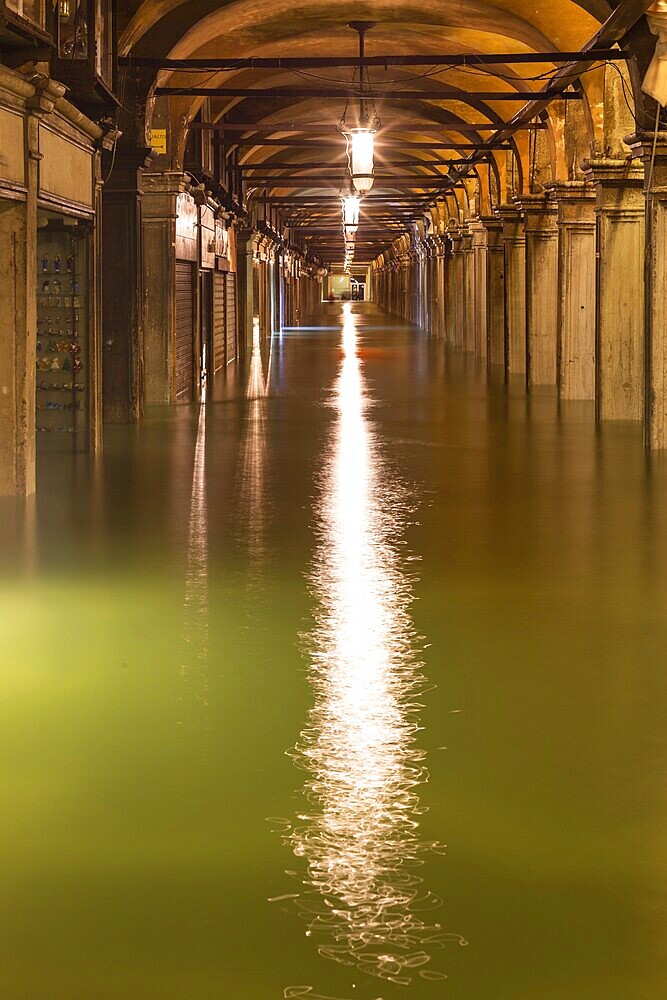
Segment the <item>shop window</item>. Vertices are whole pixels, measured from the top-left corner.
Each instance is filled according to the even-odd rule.
[[[75,219],[45,212],[40,214],[38,233],[38,260],[36,374],[36,419],[37,443],[39,451],[86,451],[89,445],[88,406],[90,387],[89,311],[91,306],[88,293],[88,258],[89,226]]]

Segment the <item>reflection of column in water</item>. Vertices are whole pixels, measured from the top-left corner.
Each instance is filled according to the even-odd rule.
[[[253,329],[253,345],[246,389],[246,398],[248,402],[243,440],[241,448],[239,497],[238,509],[242,520],[242,531],[251,563],[260,561],[264,553],[265,499],[266,435],[266,398],[268,390],[268,375],[265,379],[258,321],[254,320]]]
[[[305,791],[313,812],[285,835],[296,854],[307,859],[306,892],[296,899],[322,956],[395,983],[408,985],[418,979],[441,979],[445,975],[428,968],[434,953],[451,937],[425,915],[441,902],[424,888],[418,871],[429,851],[441,851],[441,845],[420,841],[418,785],[426,779],[422,753],[416,745],[418,694],[424,679],[414,649],[417,639],[409,612],[412,597],[411,580],[402,571],[397,547],[408,508],[407,492],[389,476],[367,416],[368,401],[356,345],[354,318],[347,306],[343,337],[343,359],[335,389],[334,403],[337,413],[331,449],[324,470],[318,513],[318,544],[311,580],[318,605],[308,643],[315,702],[295,753],[299,764],[308,774]]]
[[[209,680],[208,673],[209,639],[208,534],[205,449],[206,435],[206,410],[204,393],[200,410],[193,471],[188,535],[183,626],[183,659],[181,671],[189,695],[207,708],[209,703]]]

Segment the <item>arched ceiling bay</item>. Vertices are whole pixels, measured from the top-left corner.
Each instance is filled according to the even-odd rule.
[[[367,56],[505,56],[578,51],[596,32],[615,6],[603,0],[562,0],[528,4],[523,0],[378,0],[354,4],[347,0],[232,0],[226,4],[207,0],[147,0],[128,9],[119,47],[125,56],[178,59],[355,57],[358,50],[358,37],[345,26],[349,20],[369,19],[377,23],[365,40]],[[173,130],[186,127],[204,101],[202,94],[173,94],[174,89],[210,91],[211,119],[234,127],[225,132],[226,151],[236,148],[248,192],[270,200],[290,224],[297,224],[323,258],[341,257],[340,209],[337,197],[346,174],[344,141],[334,132],[346,102],[323,93],[351,87],[353,67],[290,68],[273,67],[194,71],[156,70],[154,86],[167,89]],[[559,63],[541,58],[531,61],[502,60],[489,65],[443,66],[373,66],[368,69],[368,83],[377,95],[375,105],[382,124],[377,141],[376,184],[364,204],[359,238],[365,225],[370,239],[364,243],[363,258],[370,260],[404,222],[434,199],[453,162],[468,156],[526,103],[527,95],[541,91]],[[506,156],[507,139],[501,148],[485,155]]]

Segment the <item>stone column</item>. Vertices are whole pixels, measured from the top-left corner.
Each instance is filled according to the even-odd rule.
[[[497,211],[502,227],[502,237],[504,264],[504,320],[505,366],[506,374],[526,374],[526,307],[525,286],[526,270],[525,247],[525,231],[522,217],[515,206],[501,206]]]
[[[596,242],[595,193],[588,183],[581,181],[558,183],[552,189],[558,208],[559,246],[558,325],[558,382],[559,394],[562,399],[591,400],[595,399],[595,328],[596,306]]]
[[[463,350],[472,353],[475,349],[475,325],[474,302],[475,287],[474,270],[475,264],[472,229],[468,221],[463,228],[464,289],[463,304]]]
[[[246,229],[238,228],[236,232],[237,266],[237,321],[239,354],[242,359],[249,357],[252,350],[253,336],[253,322],[255,306],[254,299],[253,264],[255,235],[252,229]],[[295,325],[294,310],[291,306],[286,325]]]
[[[411,261],[408,253],[404,253],[401,258],[400,285],[401,292],[400,301],[400,317],[409,323],[411,312]]]
[[[425,283],[423,291],[423,297],[426,301],[427,315],[427,319],[426,328],[429,336],[433,336],[435,332],[436,322],[436,311],[437,307],[436,292],[437,292],[434,272],[435,262],[435,249],[432,236],[429,236],[426,241],[424,252],[424,265]]]
[[[425,304],[422,300],[423,296],[424,282],[424,251],[420,246],[411,250],[410,261],[411,293],[411,303],[410,322],[414,325],[421,326],[425,318]]]
[[[646,292],[645,303],[646,367],[645,443],[652,449],[667,449],[667,132],[658,132],[657,142],[653,135],[642,134],[626,140],[631,144],[634,154],[642,159],[644,164],[646,212],[645,272]]]
[[[483,221],[478,218],[472,221],[470,226],[472,234],[473,250],[473,296],[472,307],[473,327],[473,351],[484,359],[487,354],[487,333],[488,245],[488,234]]]
[[[176,305],[175,291],[176,277],[176,227],[178,195],[186,189],[186,179],[181,172],[147,173],[143,174],[143,199],[142,208],[143,230],[143,276],[145,291],[144,332],[144,360],[145,400],[148,404],[173,402],[175,397],[175,377]]]
[[[103,189],[103,250],[104,272],[102,303],[103,359],[103,399],[104,421],[114,423],[136,422],[142,417],[144,384],[143,373],[143,316],[144,310],[141,242],[142,238],[142,167],[146,165],[150,151],[144,148],[135,148],[120,141],[112,168],[110,161],[105,169],[112,171]]]
[[[523,196],[518,207],[523,211],[526,237],[526,332],[527,354],[527,381],[529,386],[556,385],[557,377],[558,285],[558,240],[557,207],[548,194]]]
[[[464,249],[463,244],[463,235],[459,225],[455,223],[450,226],[448,233],[452,249],[452,255],[450,273],[451,325],[452,342],[455,346],[462,348],[464,341],[465,309]]]
[[[644,297],[645,203],[643,192],[643,168],[626,160],[605,159],[587,161],[584,165],[587,178],[593,183],[596,195],[597,243],[596,389],[598,419],[641,420],[644,412]]]
[[[441,291],[439,281],[440,276],[439,257],[439,239],[436,235],[430,238],[430,274],[429,278],[430,286],[431,318],[430,329],[430,333],[432,337],[436,338],[440,336],[441,321]]]
[[[439,338],[444,338],[446,334],[447,283],[447,246],[442,237],[437,237],[436,264],[437,306],[437,323],[436,336]]]
[[[505,268],[503,230],[501,221],[494,217],[483,219],[487,234],[487,276],[486,307],[487,353],[488,363],[492,365],[505,365]]]

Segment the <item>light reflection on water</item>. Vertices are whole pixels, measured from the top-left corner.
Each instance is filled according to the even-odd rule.
[[[208,710],[209,704],[209,576],[208,553],[208,521],[206,479],[206,398],[204,389],[199,413],[193,470],[188,532],[182,638],[183,642],[183,659],[181,665],[181,674],[188,694]],[[208,737],[211,722],[207,719],[203,734]]]
[[[262,561],[265,551],[266,494],[265,486],[267,453],[267,435],[266,402],[269,385],[269,374],[265,375],[262,355],[259,323],[256,318],[253,325],[253,342],[245,394],[248,404],[241,448],[238,514],[240,518],[240,529],[252,568],[257,568],[257,564]]]
[[[430,914],[442,901],[425,888],[419,873],[427,852],[444,852],[444,846],[420,840],[418,787],[426,778],[424,755],[417,744],[419,696],[424,684],[417,647],[419,642],[410,615],[412,579],[403,571],[399,545],[409,507],[408,490],[392,476],[383,461],[378,441],[368,417],[369,402],[357,348],[356,321],[348,305],[345,311],[341,364],[332,399],[337,416],[321,483],[321,495],[317,508],[317,547],[310,582],[317,603],[314,625],[307,639],[314,703],[294,754],[297,762],[308,774],[304,791],[312,811],[284,833],[295,854],[306,860],[305,890],[295,900],[321,956],[404,987],[418,978],[433,980],[445,978],[444,972],[430,967],[434,952],[459,936],[446,934]]]

